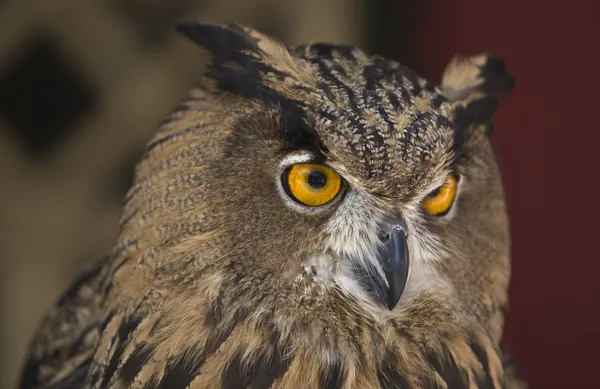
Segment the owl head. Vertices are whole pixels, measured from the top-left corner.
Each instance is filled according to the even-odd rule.
[[[512,88],[513,80],[501,59],[491,55],[455,58],[447,67],[440,86],[434,85],[399,63],[368,54],[355,47],[315,43],[292,49],[247,27],[188,23],[178,28],[210,57],[206,75],[183,103],[164,122],[137,169],[136,182],[127,199],[116,258],[135,252],[135,266],[119,269],[114,280],[129,311],[154,299],[160,307],[161,339],[178,335],[179,342],[205,344],[206,339],[244,327],[236,347],[247,358],[266,344],[284,344],[288,353],[308,353],[325,365],[344,354],[343,370],[385,359],[387,350],[421,350],[393,357],[424,355],[438,347],[458,353],[452,339],[485,339],[492,349],[500,339],[509,278],[509,244],[507,219],[500,175],[489,141],[491,120],[500,96]]]

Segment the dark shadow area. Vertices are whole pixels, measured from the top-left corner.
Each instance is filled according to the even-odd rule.
[[[29,39],[21,53],[0,76],[0,114],[5,117],[12,135],[35,158],[43,157],[50,153],[56,144],[70,136],[75,128],[74,124],[92,110],[96,99],[96,94],[89,82],[61,51],[60,46],[50,36],[38,34]]]

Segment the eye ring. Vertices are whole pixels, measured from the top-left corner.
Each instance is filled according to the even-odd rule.
[[[449,212],[457,197],[458,185],[460,177],[455,173],[449,173],[447,176],[443,184],[431,192],[423,199],[422,204],[424,210],[430,215],[440,217],[445,215]]]
[[[283,173],[281,179],[282,185],[287,195],[296,202],[304,206],[314,208],[325,206],[337,198],[342,191],[344,182],[341,176],[334,170],[324,165],[315,163],[297,163],[286,168]]]

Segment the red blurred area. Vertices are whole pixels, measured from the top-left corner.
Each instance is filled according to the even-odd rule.
[[[503,102],[495,118],[496,129],[493,138],[503,171],[512,226],[513,277],[506,335],[532,388],[599,388],[596,371],[600,346],[600,322],[597,314],[600,295],[600,251],[598,185],[600,128],[598,124],[600,77],[600,24],[598,20],[600,3],[589,1],[552,2],[548,1],[493,1],[454,0],[445,2],[421,1],[415,11],[418,43],[413,49],[416,54],[412,65],[430,79],[438,81],[445,65],[454,53],[470,54],[487,51],[496,52],[506,59],[509,69],[517,78],[516,89]]]

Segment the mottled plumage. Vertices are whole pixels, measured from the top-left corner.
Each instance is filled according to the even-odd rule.
[[[489,142],[490,121],[500,96],[513,86],[502,60],[490,55],[454,59],[446,70],[441,86],[435,86],[400,64],[345,46],[314,44],[291,50],[250,28],[189,23],[179,29],[212,55],[207,75],[161,126],[136,170],[135,183],[127,195],[118,240],[112,253],[87,271],[45,317],[32,345],[20,388],[149,389],[267,389],[518,388],[524,384],[500,348],[510,271],[508,229],[501,180]],[[410,261],[408,280],[396,305],[384,306],[359,272],[381,245],[378,227],[392,220],[402,220]],[[317,159],[341,174],[346,183],[345,192],[329,205],[311,210],[289,200],[278,182],[286,163]],[[461,176],[456,202],[444,217],[431,216],[422,211],[422,199],[441,185],[450,171]]]

